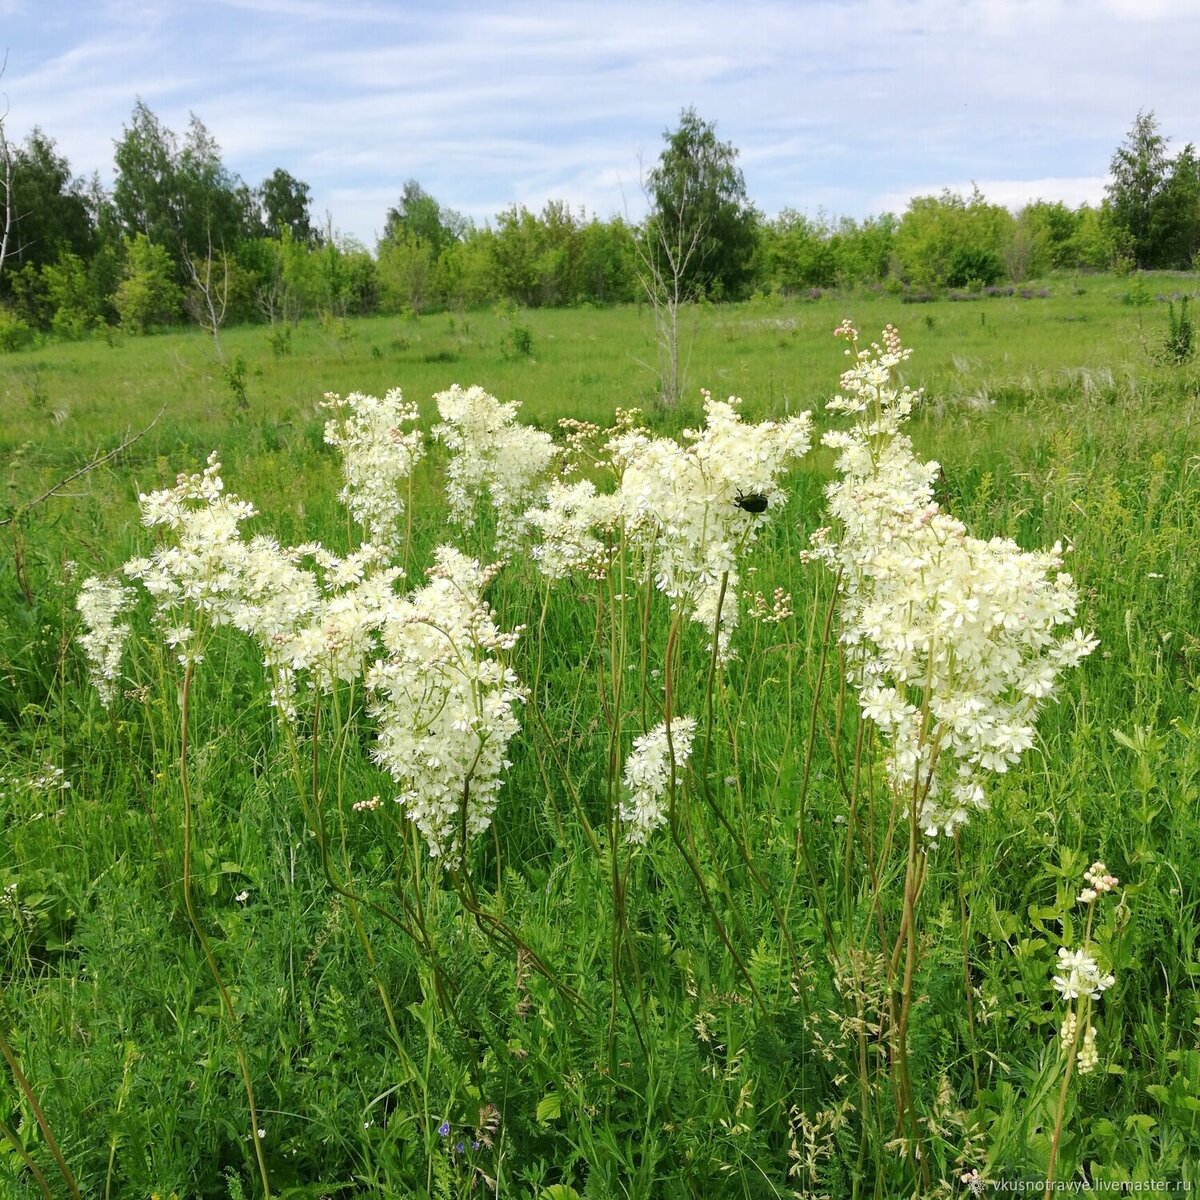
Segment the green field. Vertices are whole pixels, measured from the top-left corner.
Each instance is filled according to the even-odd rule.
[[[259,326],[224,331],[220,351],[199,330],[48,346],[0,358],[0,929],[4,1071],[0,1076],[0,1197],[226,1198],[289,1197],[876,1197],[966,1194],[965,1173],[997,1181],[1056,1181],[1200,1183],[1200,621],[1200,366],[1163,355],[1168,298],[1196,294],[1195,275],[1053,277],[1042,294],[906,305],[884,293],[700,307],[685,326],[688,399],[675,411],[658,405],[650,312],[633,308],[462,313],[300,324],[283,337]],[[1062,541],[1097,650],[1063,678],[1020,762],[988,784],[989,807],[924,857],[906,980],[886,960],[904,939],[907,822],[891,830],[878,744],[840,670],[833,574],[800,556],[821,525],[834,455],[818,446],[799,463],[742,566],[743,593],[790,593],[794,614],[772,624],[741,616],[734,661],[716,668],[705,632],[633,579],[545,581],[518,550],[487,590],[500,629],[526,627],[508,659],[528,691],[493,822],[451,878],[389,798],[396,786],[370,756],[376,729],[358,682],[333,688],[320,714],[278,723],[256,646],[232,629],[215,630],[188,679],[141,603],[112,708],[89,685],[75,600],[84,576],[111,574],[155,542],[138,517],[138,493],[169,487],[217,450],[227,488],[257,506],[249,531],[349,552],[360,538],[337,499],[341,463],[324,439],[323,393],[404,391],[431,430],[434,392],[477,383],[551,434],[565,416],[611,426],[615,409],[639,407],[657,435],[703,424],[699,388],[743,397],[746,422],[812,411],[817,434],[838,424],[823,411],[846,361],[831,331],[847,315],[868,338],[892,321],[915,351],[902,376],[927,393],[909,428],[919,454],[942,463],[936,498],[979,538],[1008,537],[1030,550]],[[663,719],[664,702],[699,719],[692,759],[673,784],[670,827],[632,851],[620,831],[621,768],[635,738]],[[415,589],[444,541],[492,559],[491,524],[458,530],[442,498],[447,452],[435,445],[416,469],[403,560]],[[1084,1075],[1061,1047],[1057,950],[1087,943],[1115,981],[1091,1007],[1099,1063]],[[1074,900],[1097,859],[1121,882],[1092,907]],[[45,491],[153,422],[126,451],[32,505]]]

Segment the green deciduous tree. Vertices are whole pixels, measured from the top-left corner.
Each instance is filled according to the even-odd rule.
[[[744,293],[750,280],[757,225],[756,215],[747,198],[744,177],[736,165],[737,151],[731,143],[718,141],[715,123],[705,122],[692,107],[683,110],[677,129],[665,131],[666,146],[646,182],[651,204],[646,243],[660,272],[669,273],[682,267],[681,288],[688,295],[732,299]],[[666,247],[690,249],[683,264],[679,252],[668,256]]]
[[[54,262],[62,252],[88,256],[93,251],[94,231],[82,181],[72,179],[68,161],[56,152],[54,142],[36,127],[12,156],[12,183],[13,233],[9,251],[16,263],[40,266]]]
[[[68,251],[62,254],[57,261],[42,268],[46,299],[52,312],[51,327],[57,336],[72,340],[83,337],[95,324],[98,315],[95,295],[86,265],[79,256]]]
[[[1185,268],[1190,266],[1200,248],[1200,168],[1193,145],[1189,142],[1172,162],[1169,174],[1156,198],[1151,212],[1150,233],[1156,265],[1166,268]]]
[[[826,287],[836,282],[838,264],[832,240],[827,229],[792,209],[784,209],[775,219],[763,223],[760,232],[755,277],[759,286],[787,293],[815,287]]]
[[[405,182],[398,204],[388,210],[382,242],[418,238],[430,247],[434,261],[453,243],[461,240],[468,230],[469,222],[457,212],[443,206],[414,179]]]
[[[1112,179],[1106,189],[1108,201],[1115,223],[1126,230],[1131,237],[1135,264],[1140,269],[1157,265],[1158,252],[1153,229],[1156,203],[1166,184],[1169,172],[1169,162],[1166,151],[1167,140],[1160,132],[1155,113],[1139,111],[1123,143],[1115,151],[1110,164]]]
[[[947,189],[939,196],[913,197],[897,228],[894,245],[897,274],[905,281],[921,287],[960,286],[995,283],[1003,274],[1002,251],[1011,236],[1014,219],[1006,208],[988,203],[977,188],[966,198]]]
[[[432,246],[417,235],[399,230],[380,242],[377,254],[377,271],[379,282],[381,303],[385,311],[396,313],[407,308],[417,314],[437,300],[437,265]]]
[[[300,242],[310,242],[316,240],[316,232],[311,223],[311,190],[308,184],[296,178],[283,168],[276,168],[257,190],[257,197],[266,236],[278,236],[281,229],[287,228],[294,239]]]
[[[112,195],[115,212],[121,228],[129,238],[141,233],[152,243],[162,246],[177,239],[178,227],[178,189],[176,177],[177,147],[175,137],[140,99],[136,103],[129,123],[115,144],[114,157],[116,172]]]
[[[114,157],[117,172],[113,190],[113,202],[118,222],[127,237],[143,233],[152,244],[167,247],[182,279],[185,253],[194,257],[206,255],[209,246],[230,249],[258,228],[255,195],[222,163],[219,147],[199,118],[192,114],[183,143],[139,100],[121,138],[116,141]]]
[[[152,243],[145,234],[138,233],[127,244],[123,276],[114,298],[121,325],[133,333],[144,333],[153,326],[171,323],[178,317],[183,295],[174,278],[174,265],[163,246]]]

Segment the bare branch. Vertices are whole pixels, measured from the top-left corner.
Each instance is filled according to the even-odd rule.
[[[31,510],[51,497],[75,480],[110,461],[147,434],[162,416],[166,408],[165,404],[149,424],[139,432],[128,437],[114,449],[94,459],[56,483],[35,499],[19,506],[13,514],[0,520],[0,528],[23,519]]]
[[[201,264],[202,274],[185,245],[182,256],[184,264],[192,280],[193,290],[185,298],[185,305],[200,327],[212,336],[218,361],[224,363],[224,357],[219,338],[219,332],[224,323],[228,305],[230,285],[229,258],[222,252],[221,261],[224,276],[214,284],[213,273],[213,252],[210,229],[208,236],[207,253]]]
[[[2,274],[5,260],[8,254],[13,221],[13,200],[12,181],[13,167],[11,150],[6,136],[5,125],[9,111],[6,95],[3,109],[0,113],[0,189],[4,193],[0,203],[0,216],[3,222],[3,229],[0,233],[0,274]],[[0,77],[2,77],[7,63],[7,50],[0,65]]]
[[[703,218],[689,219],[691,202],[689,182],[685,180],[673,212],[665,214],[658,210],[644,170],[639,169],[639,182],[650,211],[635,242],[638,278],[653,313],[659,361],[658,371],[661,397],[666,405],[676,405],[683,394],[686,363],[680,360],[681,317],[695,297],[693,289],[688,285],[689,269],[701,248],[704,232]]]

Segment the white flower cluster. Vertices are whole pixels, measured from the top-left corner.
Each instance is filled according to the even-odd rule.
[[[1082,1026],[1082,1039],[1079,1038],[1081,1017],[1085,1019],[1090,1016],[1092,1003],[1115,983],[1113,973],[1104,973],[1095,958],[1084,949],[1072,950],[1062,946],[1058,951],[1057,972],[1053,977],[1053,986],[1069,1004],[1060,1032],[1062,1048],[1069,1054],[1077,1045],[1076,1066],[1080,1074],[1090,1073],[1099,1063],[1095,1026],[1088,1024]],[[1101,895],[1115,890],[1119,883],[1117,877],[1109,873],[1105,864],[1097,860],[1084,872],[1087,885],[1077,898],[1079,902],[1091,906]],[[1089,909],[1088,924],[1089,933],[1094,913]]]
[[[541,531],[542,541],[532,553],[544,573],[557,579],[575,570],[602,571],[611,557],[614,532],[623,525],[625,539],[640,555],[650,582],[709,630],[718,629],[718,651],[725,660],[738,613],[738,560],[772,510],[786,499],[778,480],[793,461],[807,452],[811,443],[811,419],[808,413],[779,422],[742,423],[738,397],[718,402],[705,392],[706,427],[684,432],[685,445],[669,438],[653,438],[638,429],[623,428],[605,447],[620,481],[614,494],[599,494],[590,482],[551,486],[544,508],[527,513],[528,523]]]
[[[543,508],[530,509],[525,515],[527,524],[540,533],[540,540],[530,552],[540,571],[551,579],[562,579],[577,571],[593,578],[604,578],[612,556],[611,535],[620,520],[620,499],[618,495],[597,492],[594,482],[584,479],[569,485],[555,480],[549,486]]]
[[[931,837],[965,823],[971,810],[985,807],[982,773],[1006,771],[1033,742],[1035,716],[1064,670],[1077,664],[1098,642],[1078,629],[1062,637],[1059,630],[1073,623],[1078,596],[1071,576],[1061,571],[1061,548],[1026,553],[1009,539],[977,540],[932,500],[938,463],[919,461],[901,428],[920,394],[893,384],[893,373],[910,355],[889,325],[880,344],[859,351],[856,332],[846,323],[837,333],[851,339],[853,365],[842,377],[842,393],[826,406],[855,416],[853,429],[826,434],[823,443],[838,450],[839,479],[828,487],[829,508],[842,533],[835,543],[826,529],[814,537],[815,553],[840,572],[842,637],[863,714],[881,730],[887,744],[887,770],[896,793],[917,798],[921,828]]]
[[[374,696],[380,736],[374,756],[403,790],[396,798],[425,837],[431,855],[456,866],[466,840],[488,828],[496,803],[509,742],[519,727],[514,709],[523,696],[516,676],[499,658],[515,644],[517,632],[501,633],[482,594],[492,574],[453,548],[442,546],[426,586],[391,602],[379,631],[386,655],[369,669],[366,681]]]
[[[118,622],[118,617],[133,606],[136,596],[132,590],[112,581],[92,577],[85,580],[75,603],[86,629],[79,639],[89,662],[89,677],[96,688],[104,707],[108,708],[115,696],[122,652],[130,631],[129,624]]]
[[[526,509],[538,499],[542,481],[557,451],[550,434],[516,423],[519,402],[502,403],[476,385],[464,391],[457,385],[434,396],[442,420],[432,432],[452,453],[447,472],[447,496],[452,518],[466,529],[473,526],[479,506],[487,496],[495,515],[497,552],[504,555],[516,548],[526,531]]]
[[[1087,996],[1094,1000],[1099,999],[1102,993],[1114,984],[1116,978],[1111,974],[1103,974],[1096,960],[1083,949],[1073,951],[1061,946],[1058,951],[1057,973],[1053,978],[1053,985],[1066,1000]]]
[[[627,837],[630,843],[644,844],[653,832],[667,821],[668,814],[664,799],[671,780],[673,759],[675,773],[682,771],[690,756],[696,725],[695,718],[677,717],[671,721],[669,741],[666,722],[661,723],[635,740],[625,764],[623,780],[629,795],[620,807],[620,817],[627,825]]]
[[[147,557],[131,559],[124,568],[127,575],[140,581],[155,600],[157,619],[167,644],[180,650],[180,662],[199,661],[203,652],[187,619],[209,628],[230,625],[257,641],[272,679],[272,701],[288,718],[295,716],[297,680],[303,675],[318,690],[328,691],[337,681],[348,682],[360,677],[375,648],[373,637],[394,597],[394,585],[404,572],[387,564],[387,551],[368,542],[343,559],[314,542],[286,549],[268,535],[243,540],[239,523],[255,513],[251,505],[225,493],[215,454],[201,475],[181,476],[175,489],[140,496],[144,524],[165,526],[172,536]]]
[[[344,485],[338,496],[375,544],[394,549],[399,539],[398,521],[405,504],[398,487],[409,477],[424,451],[420,430],[402,430],[403,425],[416,423],[420,417],[417,405],[404,403],[399,387],[388,391],[382,399],[356,392],[343,397],[336,393],[326,393],[324,406],[335,414],[325,423],[324,440],[342,451]]]
[[[720,402],[704,391],[705,428],[684,431],[685,446],[667,438],[650,438],[636,430],[618,435],[610,444],[615,464],[621,469],[620,498],[627,531],[646,551],[646,561],[653,564],[655,586],[685,606],[693,620],[718,631],[718,652],[728,659],[730,638],[737,621],[737,561],[769,513],[786,500],[778,478],[811,447],[811,414],[805,413],[780,422],[766,421],[751,426],[741,421],[737,396]],[[720,586],[727,576],[723,600]]]

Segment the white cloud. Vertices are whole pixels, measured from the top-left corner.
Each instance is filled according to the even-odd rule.
[[[1138,110],[1153,107],[1175,146],[1200,137],[1189,73],[1163,69],[1163,47],[1195,45],[1200,0],[1098,0],[1085,11],[1067,0],[789,0],[611,0],[606,4],[528,0],[442,0],[438,5],[382,0],[221,0],[195,7],[164,0],[70,0],[39,6],[0,0],[9,45],[9,136],[20,138],[35,123],[56,140],[77,173],[112,174],[112,148],[139,94],[168,126],[181,133],[194,110],[221,144],[227,165],[253,184],[281,165],[312,185],[317,212],[332,208],[337,224],[369,242],[406,179],[415,177],[442,202],[473,215],[492,215],[509,203],[566,199],[607,215],[637,200],[638,156],[650,167],[682,108],[691,103],[739,148],[751,198],[769,214],[786,206],[859,216],[941,187],[930,181],[978,179],[1006,204],[1042,191],[1071,203],[1098,198],[1109,158]]]

